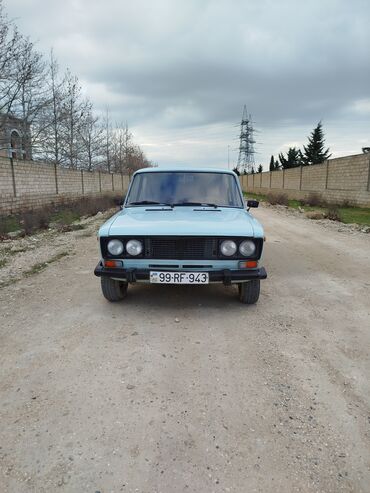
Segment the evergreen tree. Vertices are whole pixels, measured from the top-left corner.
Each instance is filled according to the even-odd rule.
[[[291,168],[297,167],[301,165],[302,157],[300,150],[295,148],[296,147],[290,147],[285,158],[282,152],[279,154],[279,158],[282,168],[286,169]]]
[[[262,173],[263,172],[263,168],[261,163],[258,167],[258,173]]]
[[[269,167],[269,171],[274,171],[275,167],[275,160],[273,155],[272,154],[270,161]]]
[[[234,167],[233,170],[233,172],[237,174],[239,177],[240,173],[237,167]]]
[[[255,170],[253,165],[251,169],[251,174],[255,174]]]
[[[282,167],[281,166],[278,160],[275,161],[275,165],[274,169],[276,170],[278,170]]]
[[[328,148],[324,150],[325,146],[324,141],[325,143],[324,134],[322,128],[322,124],[320,120],[317,126],[312,132],[308,140],[307,146],[304,146],[304,151],[302,157],[302,164],[305,165],[319,164],[323,162],[328,159],[331,155]]]

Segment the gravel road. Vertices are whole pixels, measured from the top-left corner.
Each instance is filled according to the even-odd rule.
[[[217,285],[208,287],[132,286],[124,303],[110,304],[101,297],[99,282],[92,273],[98,258],[97,242],[93,233],[99,219],[91,223],[88,230],[53,237],[63,251],[68,247],[69,256],[54,260],[43,271],[0,289],[0,489],[1,493],[100,492],[178,493],[244,492],[370,492],[370,235],[349,233],[271,208],[261,208],[255,214],[265,226],[267,238],[264,263],[270,278],[262,282],[262,294],[257,306],[244,306],[237,301],[236,288]],[[27,252],[19,252],[12,261],[21,263]]]

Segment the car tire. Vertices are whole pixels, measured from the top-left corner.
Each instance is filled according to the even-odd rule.
[[[113,302],[122,301],[120,300],[124,299],[127,293],[128,284],[125,282],[115,280],[108,277],[101,277],[101,286],[102,292],[104,296],[108,301]]]
[[[260,290],[260,279],[250,280],[252,281],[244,282],[239,284],[239,299],[242,303],[247,304],[253,304],[257,302],[259,298]]]

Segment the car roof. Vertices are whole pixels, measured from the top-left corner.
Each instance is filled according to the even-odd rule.
[[[233,171],[227,169],[219,168],[209,168],[205,167],[201,168],[195,167],[179,167],[161,166],[159,167],[152,167],[140,169],[134,173],[136,174],[152,172],[199,172],[206,173],[204,172],[213,173],[226,173],[237,176]]]

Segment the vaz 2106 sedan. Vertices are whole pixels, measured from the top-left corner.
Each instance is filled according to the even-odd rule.
[[[249,212],[249,208],[258,206],[258,201],[248,200],[246,209],[238,178],[235,173],[225,170],[201,169],[175,169],[148,168],[138,171],[134,174],[121,210],[106,222],[99,230],[101,259],[95,270],[95,275],[101,277],[101,286],[103,294],[108,301],[119,301],[125,297],[129,283],[144,282],[155,284],[178,284],[199,285],[218,282],[227,285],[238,284],[240,301],[249,305],[258,301],[260,290],[260,280],[266,278],[266,270],[259,264],[263,250],[264,234],[262,226]]]

